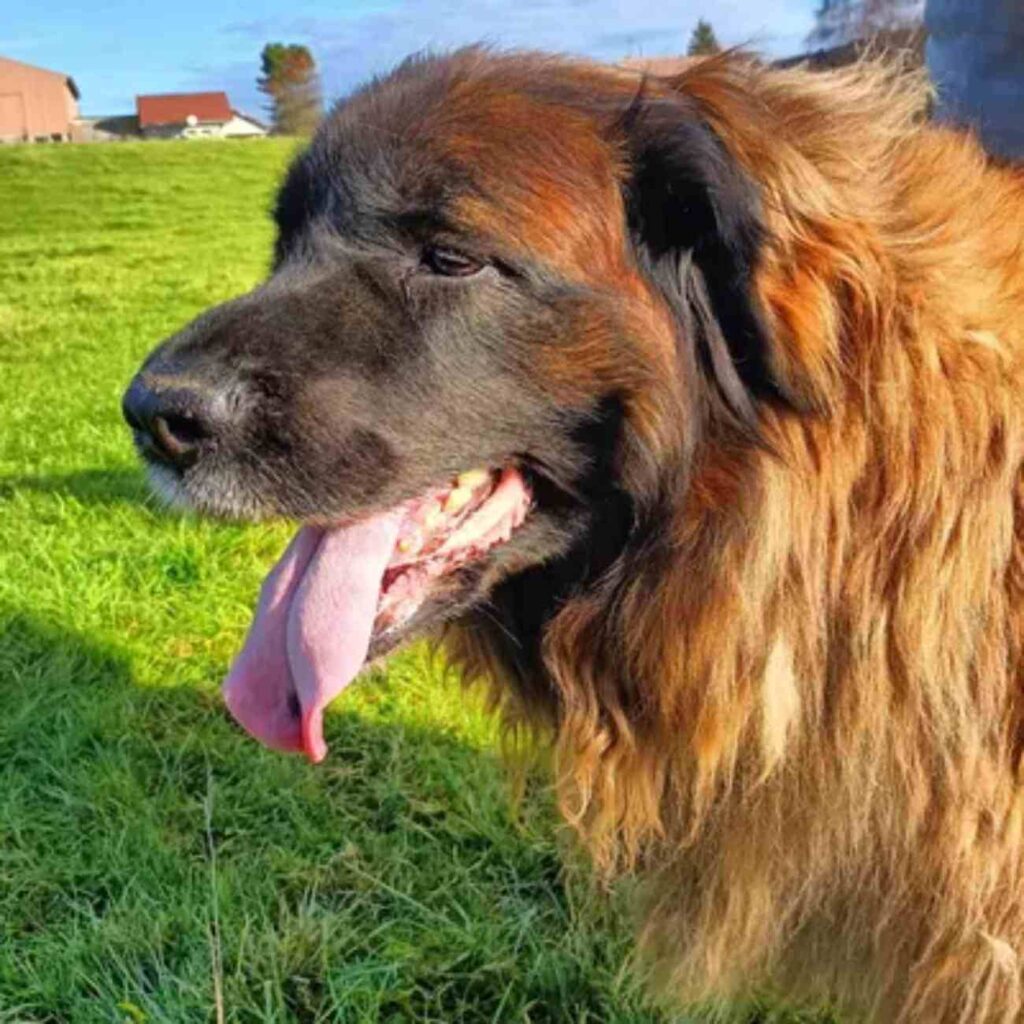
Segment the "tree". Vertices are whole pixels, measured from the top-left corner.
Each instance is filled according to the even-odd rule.
[[[868,39],[880,33],[918,27],[922,24],[924,0],[822,0],[815,14],[815,26],[807,39],[808,46],[828,48],[863,39]]]
[[[721,49],[711,24],[701,18],[694,29],[690,39],[687,52],[688,56],[708,55],[718,53]]]
[[[312,132],[323,113],[319,77],[313,56],[305,45],[272,43],[265,46],[261,54],[262,75],[257,79],[258,89],[270,99],[267,107],[275,134],[304,135]]]

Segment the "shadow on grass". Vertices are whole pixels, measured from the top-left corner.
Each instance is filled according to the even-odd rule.
[[[62,474],[22,475],[11,475],[0,477],[0,499],[8,499],[21,490],[70,497],[83,504],[105,506],[121,504],[149,504],[153,502],[141,468],[120,468],[116,469],[89,469]]]
[[[648,1024],[665,1019],[647,1008],[621,970],[629,943],[608,904],[592,902],[585,884],[565,882],[544,801],[529,801],[521,820],[513,824],[500,771],[493,756],[440,733],[395,722],[371,723],[352,713],[329,716],[330,759],[320,768],[260,749],[230,722],[214,689],[141,686],[124,652],[21,614],[0,613],[0,1007],[18,1007],[19,1020],[211,1020],[216,978],[228,1021],[592,1021]]]

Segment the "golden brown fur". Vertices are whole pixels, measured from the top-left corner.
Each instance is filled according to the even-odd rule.
[[[766,407],[762,427],[768,444],[747,443],[726,431],[701,438],[692,479],[677,495],[668,554],[641,577],[586,591],[564,606],[544,635],[545,665],[560,694],[554,741],[558,802],[601,867],[610,872],[640,870],[650,882],[643,941],[668,989],[687,1000],[770,987],[807,1001],[834,1000],[878,1021],[983,1024],[1024,1020],[1024,483],[1024,178],[989,162],[972,138],[925,124],[926,86],[886,64],[870,63],[829,75],[767,70],[739,56],[697,63],[668,86],[697,100],[711,125],[762,190],[769,232],[756,283],[771,325],[773,364],[805,411]],[[684,398],[679,382],[661,369],[673,344],[666,312],[633,268],[593,261],[632,304],[637,364],[616,369],[596,335],[573,354],[573,373],[545,370],[552,387],[620,373],[635,447],[632,489],[642,505],[655,466],[677,457]],[[471,673],[505,671],[475,635],[462,634],[452,644]],[[603,666],[612,649],[636,682],[628,694],[609,681]],[[542,717],[527,699],[513,707],[499,678],[497,690],[513,723]],[[606,72],[605,89],[619,88],[621,73]]]

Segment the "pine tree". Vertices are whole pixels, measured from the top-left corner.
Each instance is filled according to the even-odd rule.
[[[701,18],[693,30],[687,50],[688,56],[708,55],[718,53],[721,49],[711,24]]]
[[[322,114],[322,103],[319,78],[313,56],[305,45],[272,43],[265,46],[261,54],[262,74],[257,80],[258,89],[270,99],[267,107],[275,134],[286,135],[306,135],[313,131]]]

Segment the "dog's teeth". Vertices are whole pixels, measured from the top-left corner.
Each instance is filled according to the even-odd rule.
[[[454,515],[463,509],[473,499],[473,493],[471,489],[463,486],[458,486],[450,492],[444,504],[444,513],[448,515]]]
[[[467,471],[459,475],[456,481],[456,489],[459,490],[463,489],[474,490],[488,481],[490,475],[485,469],[474,469],[476,470]]]
[[[433,531],[443,523],[445,517],[439,506],[432,504],[426,512],[422,520],[424,528],[428,531]]]
[[[405,554],[409,554],[417,550],[419,546],[418,542],[419,538],[416,536],[403,537],[399,542],[397,546],[400,553]]]

